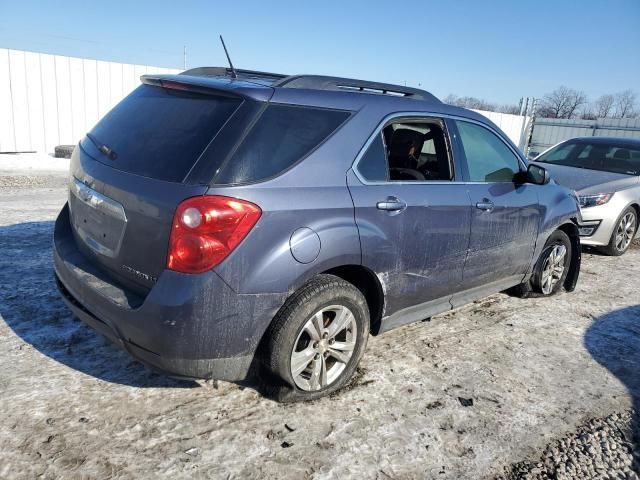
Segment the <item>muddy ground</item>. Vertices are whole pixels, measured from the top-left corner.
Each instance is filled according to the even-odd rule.
[[[358,377],[346,392],[308,404],[280,405],[264,398],[251,388],[223,382],[181,382],[151,372],[74,319],[56,293],[52,274],[50,246],[53,220],[66,197],[63,177],[53,174],[45,178],[4,177],[0,184],[0,478],[153,478],[159,475],[175,478],[381,478],[490,478],[503,473],[513,464],[539,458],[546,445],[566,435],[589,420],[631,410],[640,400],[640,247],[618,259],[585,252],[581,279],[576,292],[547,299],[520,299],[499,294],[444,315],[371,338]]]

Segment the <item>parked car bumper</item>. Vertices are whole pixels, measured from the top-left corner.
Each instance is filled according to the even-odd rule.
[[[619,192],[613,196],[609,202],[603,205],[586,208],[581,208],[581,221],[579,226],[582,245],[597,246],[605,246],[609,244],[612,235],[617,225],[620,215],[630,203],[629,199],[624,195]],[[640,233],[640,229],[637,233]]]
[[[285,294],[244,295],[236,293],[213,271],[192,275],[166,270],[159,276],[157,282],[144,298],[124,289],[92,264],[78,249],[70,227],[68,210],[65,206],[57,219],[54,232],[54,268],[58,287],[66,303],[77,317],[144,363],[178,377],[193,378],[212,378],[232,381],[247,378],[257,347],[268,324],[285,300]]]

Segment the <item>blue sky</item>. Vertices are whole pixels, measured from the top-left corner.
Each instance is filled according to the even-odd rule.
[[[631,88],[640,94],[640,0],[501,0],[341,2],[280,1],[265,2],[237,1],[107,1],[103,2],[42,0],[22,1],[0,0],[0,47],[20,49],[125,62],[182,68],[184,44],[188,49],[188,67],[227,64],[217,36],[222,32],[236,67],[291,73],[319,73],[377,80],[423,87],[442,97],[450,93],[474,96],[501,103],[515,103],[522,96],[541,96],[562,84],[585,91],[590,98]]]

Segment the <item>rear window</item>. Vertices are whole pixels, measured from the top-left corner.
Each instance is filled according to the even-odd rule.
[[[214,179],[214,183],[223,184],[251,183],[269,178],[281,173],[306,156],[329,136],[349,117],[350,113],[346,111],[273,104],[267,107],[231,158],[223,165]]]
[[[174,182],[182,181],[200,155],[242,101],[238,98],[207,95],[142,85],[122,101],[101,120],[90,133],[96,141],[110,148],[115,154],[115,158],[111,159],[96,152],[95,159],[117,169],[144,176]],[[85,140],[82,144],[91,144]]]

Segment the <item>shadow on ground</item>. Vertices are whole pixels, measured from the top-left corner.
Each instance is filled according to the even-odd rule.
[[[199,386],[195,382],[176,380],[148,369],[94,331],[74,318],[60,297],[55,285],[51,247],[53,222],[46,221],[0,226],[0,243],[1,247],[0,264],[0,332],[3,328],[2,321],[21,339],[41,353],[62,364],[96,378],[113,383],[138,387],[159,387],[190,388]],[[42,368],[46,369],[46,362],[43,358]],[[20,344],[15,348],[24,348]]]
[[[586,332],[584,339],[585,346],[594,359],[614,375],[625,385],[633,399],[633,411],[630,442],[634,444],[634,468],[636,472],[640,472],[640,304],[622,309],[610,312],[596,319]]]

